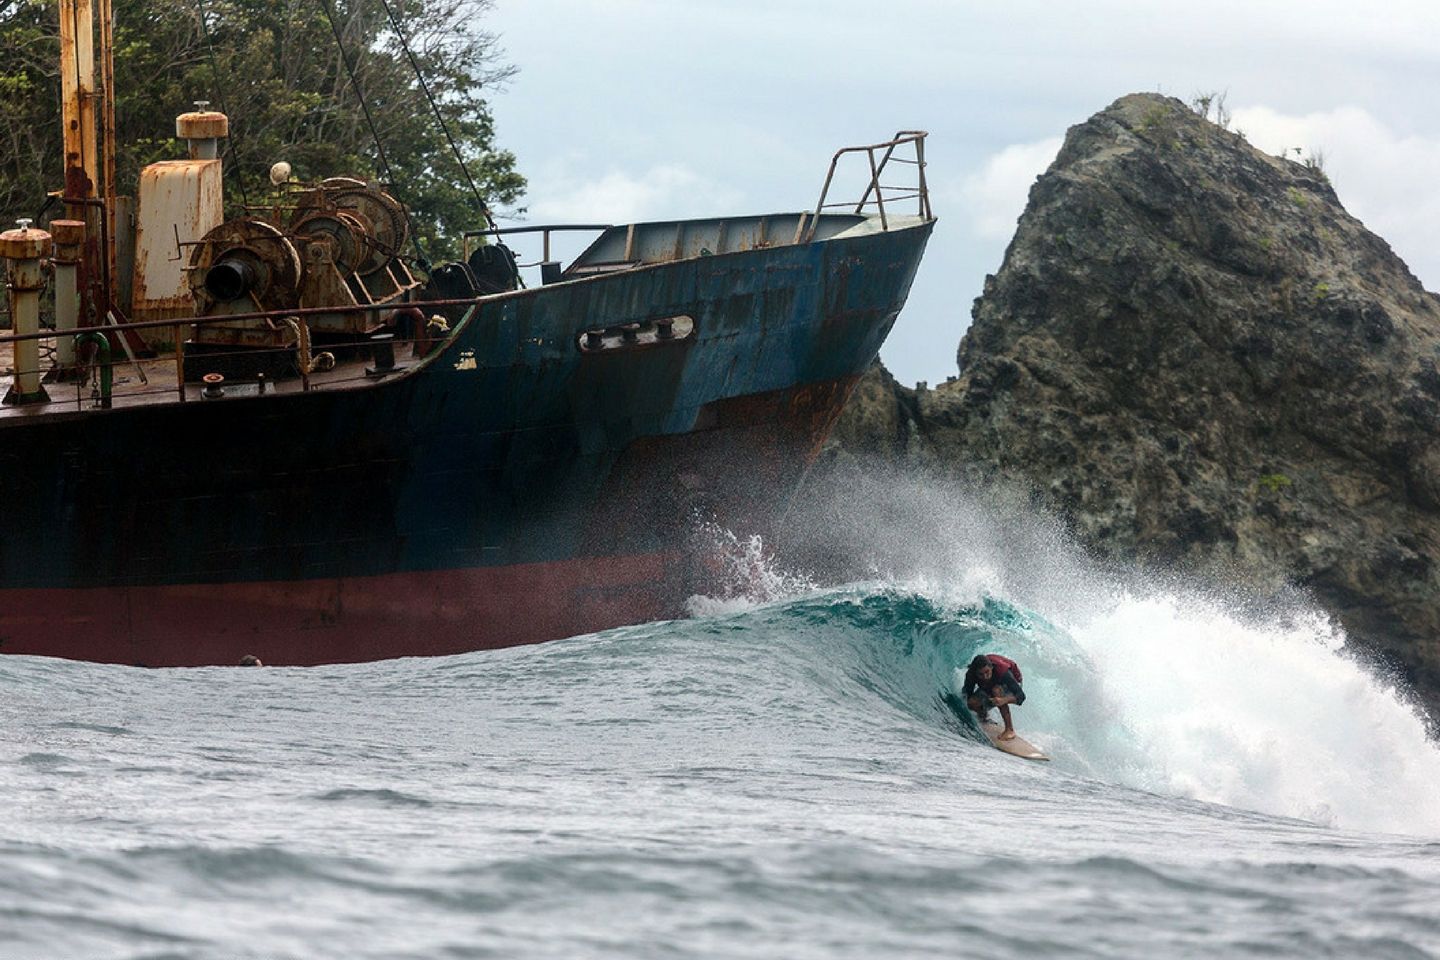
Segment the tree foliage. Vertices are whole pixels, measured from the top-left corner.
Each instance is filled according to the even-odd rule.
[[[309,181],[343,174],[382,181],[410,208],[418,231],[434,248],[450,246],[462,230],[482,226],[484,218],[389,20],[383,4],[388,3],[482,195],[493,206],[514,205],[525,188],[511,152],[495,149],[493,117],[484,98],[512,72],[501,62],[495,38],[477,28],[492,0],[114,0],[118,191],[130,192],[142,165],[185,155],[174,135],[174,117],[202,99],[230,115],[231,136],[226,148],[228,200],[262,205],[269,197],[268,169],[277,160],[291,163],[295,178]],[[0,0],[0,208],[14,216],[30,214],[62,180],[56,0]],[[377,129],[373,138],[361,102],[361,94]],[[336,43],[327,10],[343,43]]]
[[[13,216],[28,215],[40,205],[45,190],[59,187],[61,152],[61,133],[58,112],[59,85],[58,50],[53,11],[47,19],[45,4],[11,0],[0,11],[0,101],[0,209],[10,215],[3,225],[7,229]]]

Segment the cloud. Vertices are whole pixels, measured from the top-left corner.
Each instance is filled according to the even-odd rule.
[[[1244,132],[1250,142],[1269,153],[1296,156],[1295,147],[1304,155],[1323,156],[1324,168],[1345,207],[1390,244],[1428,288],[1440,285],[1440,192],[1434,186],[1433,171],[1440,167],[1440,137],[1399,133],[1365,109],[1351,106],[1303,114],[1286,114],[1263,105],[1234,109],[1232,126]]]
[[[987,158],[979,171],[964,178],[958,189],[945,190],[948,197],[965,211],[974,234],[981,238],[1008,242],[1025,207],[1030,187],[1038,176],[1046,170],[1057,154],[1063,141],[1062,137],[1052,137],[1030,143],[1010,145]]]
[[[1432,171],[1440,167],[1440,137],[1401,133],[1368,111],[1352,105],[1311,113],[1286,113],[1267,106],[1246,106],[1233,109],[1231,128],[1243,131],[1250,142],[1268,153],[1296,158],[1319,157],[1346,209],[1386,240],[1429,289],[1440,287],[1440,191],[1434,187]],[[963,211],[976,238],[1009,241],[1035,178],[1046,169],[1058,151],[1063,138],[1055,137],[1033,142],[1009,145],[985,158],[979,170],[962,179],[956,187],[943,191],[950,203]]]
[[[706,178],[685,166],[676,164],[656,165],[636,174],[613,168],[597,175],[578,172],[574,169],[580,162],[574,161],[557,166],[553,165],[533,177],[529,194],[533,199],[529,206],[530,219],[536,222],[567,221],[623,223],[730,212],[738,204],[739,193],[734,189]]]

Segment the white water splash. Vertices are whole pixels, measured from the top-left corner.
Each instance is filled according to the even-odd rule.
[[[1243,613],[1244,603],[1149,579],[1139,571],[1102,570],[1062,535],[1054,521],[1001,496],[980,496],[953,485],[881,476],[858,478],[865,495],[849,497],[847,548],[876,567],[880,581],[898,589],[914,589],[945,605],[973,604],[977,591],[1034,615],[1033,628],[997,634],[995,650],[1022,662],[1028,700],[1015,716],[1022,733],[1056,757],[1057,767],[1147,791],[1372,832],[1440,835],[1440,749],[1429,739],[1421,712],[1392,678],[1380,677],[1345,652],[1345,636],[1324,616],[1294,597],[1266,619]]]
[[[699,540],[705,545],[706,563],[711,569],[712,594],[691,596],[685,605],[690,616],[722,616],[746,611],[760,605],[792,599],[817,590],[816,584],[806,576],[783,569],[767,549],[760,535],[740,536],[715,523],[701,526]]]
[[[1420,712],[1392,682],[1376,677],[1342,651],[1342,636],[1319,614],[1269,626],[1246,624],[1212,603],[1163,595],[1125,597],[1108,610],[1067,630],[1081,659],[1057,665],[1055,694],[1075,698],[1057,711],[1032,698],[1031,722],[1047,727],[1057,746],[1101,778],[1147,790],[1370,832],[1440,834],[1440,751],[1428,740]]]

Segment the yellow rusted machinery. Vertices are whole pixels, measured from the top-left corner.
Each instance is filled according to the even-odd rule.
[[[187,268],[188,287],[198,315],[248,317],[232,323],[207,324],[197,329],[194,342],[211,345],[272,346],[285,341],[289,331],[262,320],[248,319],[249,314],[293,308],[334,308],[334,312],[307,315],[309,330],[318,337],[363,337],[378,328],[384,318],[374,310],[358,311],[347,307],[400,302],[418,283],[399,257],[410,232],[402,205],[376,186],[350,178],[333,178],[300,193],[284,220],[243,218],[225,222],[208,231],[191,250]]]

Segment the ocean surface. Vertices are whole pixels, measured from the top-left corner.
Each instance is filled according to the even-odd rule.
[[[320,668],[147,670],[19,657],[0,657],[0,959],[158,958],[769,957],[1440,957],[1440,754],[1403,691],[1348,657],[1325,618],[1294,610],[1259,616],[1221,599],[1101,573],[1035,537],[1015,556],[1013,539],[962,530],[966,553],[939,553],[926,565],[827,590],[773,566],[758,543],[730,543],[733,590],[692,600],[695,617],[498,652]],[[996,752],[948,702],[964,664],[979,651],[999,651],[1022,663],[1029,700],[1015,712],[1019,731],[1054,757],[1045,765]]]

